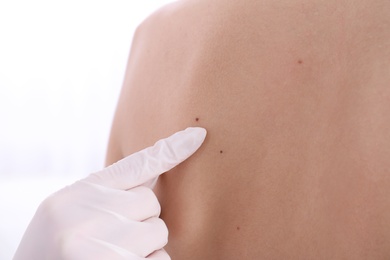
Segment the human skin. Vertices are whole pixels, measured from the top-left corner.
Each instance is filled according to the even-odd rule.
[[[162,207],[162,218],[167,224],[170,234],[166,251],[175,259],[390,259],[390,1],[357,0],[353,1],[265,0],[257,1],[213,0],[191,0],[175,2],[155,12],[140,25],[135,34],[122,91],[114,119],[107,157],[107,165],[152,144],[157,140],[189,126],[203,126],[209,132],[203,145],[194,156],[168,173],[161,176],[155,190]]]

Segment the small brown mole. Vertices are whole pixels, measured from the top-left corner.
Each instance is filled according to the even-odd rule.
[[[240,230],[240,228],[241,227],[237,226],[237,230]]]
[[[220,150],[220,154],[224,153],[222,152],[224,151]]]
[[[300,58],[298,61],[298,64],[302,64],[303,62]]]
[[[195,122],[196,120],[198,123],[199,119],[200,118],[195,118]]]

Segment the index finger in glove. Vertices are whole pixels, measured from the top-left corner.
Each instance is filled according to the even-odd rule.
[[[185,130],[176,133],[167,138],[159,140],[152,146],[130,155],[108,167],[87,177],[85,181],[116,189],[127,190],[143,184],[157,177],[163,173],[168,171],[188,158],[200,147],[204,140],[206,135],[206,129],[198,127],[190,127]]]

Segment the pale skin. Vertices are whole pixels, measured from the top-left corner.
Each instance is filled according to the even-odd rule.
[[[154,13],[140,25],[135,35],[121,95],[113,124],[107,158],[107,165],[152,144],[157,140],[189,126],[203,126],[209,131],[205,142],[193,157],[160,178],[155,190],[162,207],[162,217],[169,229],[169,242],[165,249],[174,259],[390,259],[390,2],[362,0],[353,1],[265,0],[257,1],[214,0],[187,0],[171,4]]]

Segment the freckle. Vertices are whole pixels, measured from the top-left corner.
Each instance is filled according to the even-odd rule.
[[[220,154],[224,153],[222,152],[224,151],[220,150]]]
[[[298,60],[298,63],[301,64],[304,62],[302,60]]]
[[[240,230],[240,228],[241,227],[237,226],[237,230]]]
[[[199,118],[194,119],[197,121],[199,121]]]

